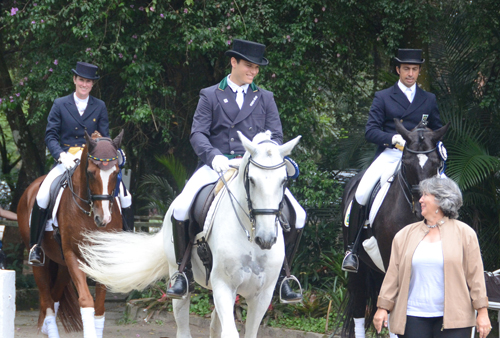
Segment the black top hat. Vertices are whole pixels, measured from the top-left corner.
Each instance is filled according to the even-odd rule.
[[[269,61],[263,57],[265,49],[265,45],[259,43],[243,40],[237,39],[233,39],[233,49],[225,52],[225,55],[239,59],[243,59],[252,63],[262,66],[268,65]]]
[[[420,64],[424,63],[425,59],[422,59],[422,50],[420,49],[398,49],[398,56],[394,58],[398,63],[403,64]]]
[[[96,72],[98,68],[97,66],[88,63],[82,62],[77,62],[76,70],[72,68],[72,72],[76,75],[81,77],[84,78],[92,80],[96,80],[100,78],[99,76],[96,76]]]

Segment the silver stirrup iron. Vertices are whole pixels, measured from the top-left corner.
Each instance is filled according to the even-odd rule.
[[[189,293],[189,281],[185,273],[184,272],[176,271],[171,277],[169,280],[168,288],[170,288],[173,284],[174,279],[177,278],[178,275],[183,277],[185,279],[186,283],[186,292],[180,297],[170,297],[168,298],[177,299],[185,299]]]
[[[279,288],[280,292],[279,291],[280,303],[287,304],[289,304],[298,303],[302,301],[302,299],[289,301],[282,298],[282,287],[285,281],[293,280],[294,281],[298,284],[300,291],[300,295],[304,294],[303,293],[303,291],[301,285],[299,281],[294,275],[290,275],[289,277],[285,276],[282,281]]]
[[[29,261],[29,259],[31,256],[33,252],[38,246],[38,244],[36,244],[30,249],[28,257],[28,265],[35,266],[44,266],[45,264],[45,253],[42,247],[40,245],[41,252],[42,250],[43,257],[43,261],[40,263],[34,263]]]

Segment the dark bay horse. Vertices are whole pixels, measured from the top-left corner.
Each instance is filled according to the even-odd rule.
[[[38,325],[50,337],[58,337],[57,328],[54,317],[58,315],[66,331],[84,331],[85,337],[101,337],[104,326],[104,304],[106,288],[97,282],[95,289],[95,303],[86,281],[86,275],[80,270],[78,262],[81,257],[78,244],[82,241],[82,233],[90,231],[120,231],[122,227],[122,219],[118,203],[114,203],[119,170],[116,157],[123,135],[123,130],[115,139],[105,138],[93,134],[92,138],[85,134],[86,144],[82,151],[80,163],[73,174],[62,194],[57,214],[60,236],[56,236],[54,231],[46,231],[42,244],[46,254],[45,266],[33,267],[34,277],[39,290],[40,310]],[[29,186],[20,199],[17,211],[19,228],[24,242],[28,249],[30,241],[30,215],[38,190],[44,177],[40,177]]]
[[[436,146],[448,130],[449,124],[435,131],[427,128],[421,123],[411,131],[406,130],[399,120],[395,119],[397,133],[402,135],[406,142],[402,157],[401,165],[374,220],[369,229],[363,230],[361,241],[374,236],[377,240],[384,267],[388,267],[393,238],[398,231],[405,226],[422,219],[419,201],[420,195],[418,189],[418,185],[421,180],[431,177],[437,174],[442,162]],[[354,337],[354,318],[361,322],[365,329],[370,325],[376,310],[376,303],[384,275],[375,265],[362,246],[360,244],[359,253],[360,260],[358,273],[349,273],[347,289],[347,304],[344,315],[344,324],[341,337]],[[350,202],[353,198],[357,187],[362,176],[358,173],[346,186],[342,200],[343,220]],[[343,225],[344,249],[347,249],[348,229]],[[362,335],[358,334],[356,338]]]

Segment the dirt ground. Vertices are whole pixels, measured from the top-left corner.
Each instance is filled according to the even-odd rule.
[[[137,316],[133,323],[129,324],[119,324],[118,322],[123,316],[125,308],[125,304],[121,302],[116,302],[110,303],[106,302],[106,318],[104,332],[104,337],[123,338],[142,338],[146,337],[157,338],[175,338],[176,334],[176,326],[171,313],[161,314],[154,318],[148,323],[144,322],[141,310],[137,310]],[[32,310],[30,311],[17,311],[15,322],[15,338],[29,338],[38,337],[42,338],[47,336],[37,332],[36,324],[38,317],[38,310]],[[271,328],[261,328],[259,332],[259,338],[326,338],[327,336],[320,334],[291,330]],[[210,319],[200,317],[191,315],[190,319],[191,333],[193,338],[209,338],[209,331]],[[83,332],[73,333],[66,333],[61,325],[58,323],[60,338],[83,338]],[[243,337],[243,329],[240,329],[240,336]]]

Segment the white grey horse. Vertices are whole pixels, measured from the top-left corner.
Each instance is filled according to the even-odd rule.
[[[213,256],[213,266],[208,285],[205,285],[205,269],[198,256],[195,247],[192,252],[192,259],[194,278],[200,285],[213,290],[215,309],[212,314],[211,329],[211,337],[239,338],[233,313],[236,294],[245,297],[248,305],[245,333],[245,338],[255,338],[261,321],[270,304],[275,286],[284,260],[284,241],[281,227],[275,214],[266,213],[254,215],[254,222],[250,221],[247,199],[249,197],[253,209],[278,209],[282,201],[287,177],[284,156],[288,155],[299,141],[300,136],[281,146],[270,140],[269,134],[258,134],[253,142],[238,132],[246,152],[240,164],[238,176],[228,183],[231,194],[224,192],[220,199],[218,210],[214,216],[214,224],[207,241]],[[174,252],[171,218],[173,210],[172,206],[165,216],[162,229],[157,235],[130,233],[91,233],[87,238],[91,244],[80,246],[86,262],[81,264],[83,271],[92,278],[107,286],[112,292],[128,292],[134,289],[141,290],[157,280],[176,274],[178,267]],[[189,295],[185,299],[173,300],[174,315],[177,325],[177,338],[191,338],[189,326],[189,307],[190,299]],[[239,202],[231,201],[230,194]]]

